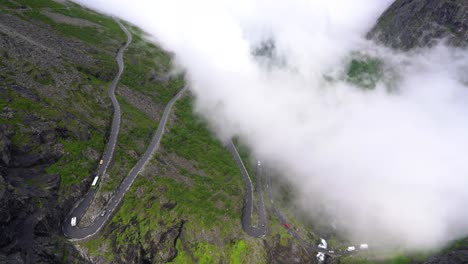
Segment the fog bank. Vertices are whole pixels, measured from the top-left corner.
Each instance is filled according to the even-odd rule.
[[[468,92],[467,83],[468,55],[466,50],[452,49],[442,46],[405,53],[392,51],[364,39],[365,35],[391,1],[359,0],[355,1],[295,0],[202,0],[198,1],[180,0],[163,1],[157,0],[114,0],[111,5],[106,0],[79,0],[84,4],[126,19],[147,31],[160,45],[176,54],[177,65],[186,71],[189,85],[196,98],[196,111],[204,117],[220,138],[238,136],[251,147],[257,157],[278,170],[298,188],[301,197],[297,202],[311,215],[325,206],[330,220],[335,219],[339,229],[355,242],[368,241],[375,244],[402,246],[411,249],[422,249],[440,246],[450,240],[468,234],[468,213],[465,209],[468,202]],[[373,89],[363,89],[346,80],[347,67],[354,56],[374,57],[383,62],[383,76]]]

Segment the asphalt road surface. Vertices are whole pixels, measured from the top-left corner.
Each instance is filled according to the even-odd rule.
[[[111,99],[114,110],[109,140],[106,149],[102,158],[103,162],[104,163],[99,166],[97,174],[101,178],[105,173],[114,156],[121,120],[121,109],[115,95],[115,90],[124,70],[123,54],[130,44],[132,40],[132,37],[130,33],[117,18],[114,19],[125,33],[127,37],[127,41],[118,51],[116,59],[119,69],[117,74],[109,87],[108,94]],[[70,212],[63,225],[63,230],[65,235],[71,238],[72,237],[71,228],[71,218],[76,216],[78,220],[82,218],[86,212],[87,209],[91,204],[96,194],[96,190],[90,189],[88,192]]]
[[[78,227],[79,221],[83,216],[94,198],[97,190],[91,189],[72,211],[68,215],[63,224],[63,232],[65,236],[72,240],[79,240],[91,237],[101,229],[112,215],[117,208],[126,193],[140,172],[152,156],[159,146],[170,111],[176,100],[180,98],[187,88],[185,86],[167,105],[161,118],[158,128],[147,150],[120,185],[107,205],[105,214],[103,216],[99,215],[91,225],[82,228]],[[109,90],[109,95],[114,106],[114,115],[110,139],[103,158],[104,162],[99,168],[98,175],[103,175],[113,157],[120,125],[120,107],[114,93],[117,84],[124,69],[123,58],[123,54],[125,50],[131,42],[131,36],[127,29],[117,20],[116,21],[127,35],[127,43],[119,49],[117,56],[117,62],[119,66],[119,71],[112,83]],[[71,227],[71,217],[77,217],[77,226]]]
[[[105,224],[111,217],[138,175],[158,148],[162,136],[172,107],[187,89],[185,86],[167,105],[164,112],[157,130],[147,150],[120,185],[107,205],[105,211],[105,215],[99,215],[91,225],[81,228],[78,226],[79,222],[92,202],[96,194],[96,190],[90,189],[80,202],[71,211],[63,223],[63,234],[71,240],[80,240],[88,238],[96,234]],[[285,226],[288,222],[279,211],[275,207],[270,187],[271,183],[268,175],[263,173],[263,169],[259,162],[257,165],[256,182],[258,199],[257,203],[258,225],[257,227],[252,226],[253,200],[253,188],[250,176],[247,171],[239,154],[232,141],[228,141],[226,146],[233,156],[242,173],[246,187],[246,191],[244,201],[244,207],[242,217],[242,227],[247,234],[254,237],[263,237],[267,232],[265,208],[262,193],[261,177],[265,174],[266,189],[273,211],[281,225]],[[108,92],[114,108],[114,112],[109,141],[102,159],[104,163],[99,166],[97,174],[102,178],[114,156],[121,120],[121,113],[120,106],[115,96],[115,90],[118,83],[124,70],[123,54],[130,44],[132,40],[132,36],[119,20],[115,20],[127,36],[127,42],[118,51],[116,58],[119,67],[119,71],[110,86]],[[344,255],[348,255],[352,253],[344,250],[333,251],[331,254],[331,249],[322,249],[304,240],[291,228],[287,228],[288,233],[300,242],[300,244],[307,249],[333,256]],[[77,226],[71,227],[71,217],[77,217]]]
[[[151,158],[155,151],[158,149],[162,135],[163,135],[166,123],[173,105],[182,95],[187,89],[185,86],[167,105],[165,109],[157,130],[151,142],[143,156],[140,159],[120,185],[109,202],[106,207],[106,212],[104,216],[98,216],[92,224],[86,227],[81,228],[77,226],[73,227],[71,225],[71,217],[76,216],[75,210],[69,215],[64,224],[63,230],[65,235],[72,240],[79,240],[91,237],[99,231],[111,217],[122,200],[125,194],[129,189],[140,172]]]
[[[233,156],[242,173],[246,187],[246,192],[244,198],[244,204],[241,221],[243,230],[249,235],[255,237],[261,237],[265,235],[267,231],[267,228],[265,216],[265,209],[262,195],[261,194],[261,182],[260,178],[261,172],[261,166],[257,164],[257,183],[258,201],[257,205],[258,221],[258,226],[256,227],[252,226],[253,200],[253,188],[251,180],[249,175],[235,146],[232,141],[226,142],[226,146]]]
[[[117,54],[116,59],[119,68],[118,72],[116,76],[112,82],[108,91],[108,94],[111,99],[113,105],[114,111],[111,132],[107,148],[102,159],[105,162],[99,167],[98,175],[102,177],[105,173],[114,155],[121,121],[121,111],[120,106],[117,99],[115,95],[115,90],[119,81],[124,70],[123,54],[128,47],[132,41],[132,36],[129,32],[118,19],[114,18],[114,20],[118,23],[120,27],[125,33],[127,37],[127,42],[119,50]]]

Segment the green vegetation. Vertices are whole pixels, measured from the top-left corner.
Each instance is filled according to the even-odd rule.
[[[112,18],[101,14],[98,14],[91,10],[83,8],[76,4],[70,2],[70,3],[63,4],[50,0],[17,0],[17,2],[24,6],[32,8],[31,10],[22,12],[18,14],[21,17],[28,19],[36,19],[53,27],[53,29],[65,36],[73,37],[106,50],[114,51],[122,43],[115,40],[125,40],[125,35]],[[47,16],[43,11],[48,11],[62,14],[70,17],[84,19],[97,24],[97,26],[91,26],[83,27],[61,23],[57,23]]]
[[[412,263],[412,259],[406,256],[398,256],[392,257],[386,260],[380,260],[378,261],[374,260],[370,260],[366,258],[362,258],[358,256],[351,256],[349,257],[345,257],[340,259],[340,263],[343,264],[408,264]]]
[[[17,62],[22,70],[24,72],[34,81],[43,85],[54,85],[55,81],[50,73],[47,69],[41,69],[37,66],[26,60],[17,60]],[[15,73],[7,73],[8,76],[14,77]],[[7,82],[13,82],[16,80],[13,78]]]
[[[263,240],[249,238],[241,229],[241,208],[245,189],[240,171],[230,153],[212,135],[203,121],[194,115],[192,98],[186,97],[181,99],[174,107],[174,118],[170,120],[159,150],[145,172],[136,179],[120,208],[100,236],[81,244],[94,256],[101,256],[110,262],[122,258],[121,254],[141,246],[145,252],[151,252],[163,232],[182,226],[183,238],[170,237],[161,244],[162,251],[172,247],[174,242],[178,253],[173,263],[219,263],[223,261],[231,263],[256,263],[265,261],[266,256]],[[65,135],[59,135],[57,145],[63,148],[64,153],[60,160],[47,168],[46,173],[61,175],[60,198],[69,195],[69,191],[86,180],[91,182],[105,147],[112,115],[111,105],[107,95],[107,88],[117,69],[114,57],[118,48],[126,38],[118,25],[109,17],[100,15],[71,3],[65,6],[50,0],[18,0],[19,5],[7,0],[0,0],[0,7],[16,8],[24,5],[34,9],[13,14],[57,32],[66,37],[81,41],[92,48],[88,53],[98,62],[91,65],[75,65],[62,58],[63,64],[44,69],[31,62],[16,60],[3,50],[0,65],[7,67],[15,62],[34,82],[52,90],[60,81],[60,77],[76,71],[77,79],[65,87],[55,87],[56,94],[45,96],[33,88],[27,88],[31,95],[9,89],[0,98],[0,111],[4,111],[1,122],[12,126],[16,133],[11,139],[16,146],[30,146],[34,135],[24,120],[31,116],[40,120],[46,120],[48,128],[63,131]],[[125,70],[120,84],[147,97],[162,108],[184,85],[182,76],[169,76],[171,57],[163,50],[145,40],[143,32],[128,24],[134,40],[125,54]],[[122,95],[118,97],[122,112],[122,125],[113,166],[108,170],[110,177],[101,183],[100,191],[111,191],[119,184],[146,149],[158,125],[158,120],[154,120],[138,109],[135,103]],[[353,59],[347,72],[349,82],[366,84],[365,77],[381,74],[381,64],[378,59]],[[269,232],[266,239],[285,246],[293,239],[270,213]],[[94,22],[97,26],[83,27],[58,23],[49,18],[45,10]],[[18,74],[15,69],[7,69],[1,73],[0,84],[10,85],[15,82]],[[238,143],[240,153],[251,176],[255,175],[248,149]],[[35,208],[41,208],[47,204],[40,200],[31,200]],[[38,185],[38,181],[31,179],[24,183],[31,187]],[[406,259],[402,257],[388,263],[405,263]],[[68,262],[68,251],[64,248],[63,261]],[[32,151],[41,151],[40,145],[33,145]],[[292,219],[293,226],[300,226],[299,221]],[[11,116],[4,108],[13,108]],[[378,79],[371,78],[374,86]]]
[[[0,8],[3,9],[8,9],[12,8],[15,9],[20,7],[21,6],[16,3],[8,0],[0,0]]]
[[[91,160],[85,155],[85,151],[87,148],[91,148],[102,151],[103,147],[102,137],[103,136],[91,131],[89,140],[69,139],[61,139],[60,141],[64,146],[65,153],[62,157],[59,162],[55,163],[47,168],[47,173],[53,174],[55,173],[61,175],[61,186],[66,185],[77,184],[87,177],[89,177],[96,169],[97,164],[95,160]]]
[[[248,237],[241,231],[240,218],[244,189],[243,182],[239,169],[228,151],[213,136],[207,129],[206,124],[192,114],[192,98],[183,98],[174,107],[175,114],[169,123],[159,152],[148,166],[147,172],[139,176],[125,197],[120,209],[107,226],[102,235],[81,244],[94,256],[101,256],[111,262],[122,257],[121,253],[141,245],[146,252],[158,242],[156,237],[166,230],[182,228],[185,239],[177,239],[176,246],[179,252],[174,262],[183,263],[191,262],[218,263],[222,260],[238,263],[262,262],[265,257],[263,243]],[[98,166],[98,161],[105,148],[112,116],[112,109],[107,93],[109,82],[114,76],[117,68],[114,58],[116,51],[125,39],[123,32],[112,19],[81,8],[71,2],[64,5],[51,0],[29,0],[12,2],[5,0],[0,0],[0,6],[14,8],[24,6],[31,9],[21,11],[9,10],[5,11],[50,31],[55,32],[67,39],[83,42],[88,55],[98,62],[79,66],[66,57],[57,57],[56,64],[46,68],[26,57],[23,62],[2,49],[0,65],[5,69],[1,74],[0,83],[8,87],[16,82],[20,74],[26,74],[36,85],[5,90],[0,97],[1,122],[11,126],[16,133],[12,140],[15,146],[28,146],[35,152],[43,151],[32,126],[37,124],[56,132],[50,146],[63,154],[59,160],[46,168],[46,173],[61,175],[59,203],[65,200],[76,187],[84,182],[91,183]],[[183,76],[169,76],[171,58],[166,52],[145,40],[142,32],[130,25],[134,40],[125,54],[125,69],[120,85],[149,98],[161,109],[184,85]],[[146,149],[159,122],[141,111],[136,102],[122,93],[118,97],[122,112],[122,125],[113,166],[108,170],[110,177],[101,183],[100,191],[114,189]],[[46,15],[48,11],[94,22],[97,26],[77,26],[56,22]],[[64,262],[72,262],[66,247],[56,254]],[[170,249],[177,238],[168,236],[167,241],[161,241],[163,250]],[[27,188],[36,188],[39,182],[33,178],[24,182]],[[35,199],[31,204],[37,208],[48,206],[42,199]]]
[[[93,256],[99,256],[103,257],[108,261],[112,261],[114,260],[114,256],[110,250],[109,249],[111,244],[111,240],[107,240],[93,239],[95,240],[90,240],[83,243],[84,246],[88,249],[90,254]]]
[[[182,76],[170,76],[169,72],[171,68],[171,58],[166,52],[144,39],[145,37],[144,33],[130,25],[126,25],[133,35],[133,40],[126,53],[125,60],[125,70],[122,76],[121,83],[130,87],[152,98],[155,103],[159,103],[165,105],[173,98],[183,85],[184,80]]]
[[[192,172],[183,167],[179,170],[194,184],[190,186],[172,178],[155,177],[156,186],[166,186],[165,197],[171,201],[177,201],[177,206],[173,209],[181,214],[189,213],[201,226],[209,228],[217,223],[219,217],[226,215],[238,222],[240,218],[237,201],[241,200],[242,186],[242,179],[239,171],[234,161],[228,152],[219,141],[215,140],[207,130],[206,125],[192,114],[192,103],[190,98],[182,98],[176,105],[175,114],[177,121],[163,138],[161,145],[167,153],[175,153],[180,157],[197,162],[195,168],[203,171],[204,175]],[[215,205],[220,200],[224,205],[221,209]],[[222,226],[228,228],[230,226]]]
[[[27,6],[31,8],[64,8],[64,5],[61,4],[51,0],[16,0],[14,1],[22,5]]]
[[[468,238],[462,238],[464,239],[460,239],[453,242],[447,247],[442,251],[447,252],[448,252],[462,248],[467,247],[468,247]]]
[[[144,40],[143,33],[133,26],[126,24],[126,26],[132,34],[133,40],[126,52],[124,57],[125,69],[120,81],[120,85],[125,85],[151,99],[154,103],[165,106],[172,98],[183,86],[183,76],[178,76],[164,81],[160,81],[155,77],[167,75],[171,65],[170,57],[162,50],[149,42]],[[131,104],[121,96],[116,96],[121,107],[122,115],[121,129],[119,133],[118,147],[116,148],[115,163],[109,172],[110,178],[102,183],[101,190],[106,191],[111,191],[116,187],[127,174],[137,161],[137,157],[142,155],[146,150],[159,124],[159,120],[154,120],[136,108],[136,106]]]
[[[374,89],[378,81],[382,78],[383,74],[383,63],[379,59],[370,57],[364,57],[360,58],[353,58],[347,68],[347,81],[353,84],[366,89]]]
[[[43,85],[52,86],[56,83],[50,71],[60,74],[67,74],[74,67],[80,74],[80,81],[73,83],[69,90],[64,91],[66,97],[41,98],[44,103],[37,103],[20,97],[7,105],[15,109],[22,109],[26,112],[42,112],[46,109],[63,109],[66,104],[66,112],[44,113],[46,117],[54,116],[58,122],[57,126],[73,131],[73,137],[59,140],[64,146],[65,154],[60,161],[46,169],[50,173],[57,173],[62,176],[61,185],[64,187],[79,183],[88,176],[91,180],[98,162],[85,156],[87,146],[101,154],[105,148],[106,135],[112,112],[107,94],[108,82],[114,78],[117,67],[114,56],[118,48],[127,38],[116,22],[111,18],[81,7],[71,2],[64,4],[49,0],[18,0],[19,5],[30,9],[26,11],[11,13],[27,20],[39,20],[64,36],[74,38],[92,45],[95,50],[91,55],[96,59],[97,63],[92,65],[79,65],[67,64],[62,68],[54,68],[43,70],[28,61],[23,61],[22,69],[34,80]],[[156,103],[167,103],[183,85],[183,77],[172,78],[162,82],[152,78],[156,75],[166,75],[170,68],[170,57],[162,50],[143,39],[143,33],[134,27],[130,27],[135,38],[124,57],[126,66],[121,82],[129,87],[149,96]],[[111,177],[102,184],[103,190],[113,190],[134,165],[138,157],[145,151],[158,123],[127,102],[123,97],[118,97],[122,110],[122,125],[114,165],[109,170]],[[55,22],[45,12],[54,12],[70,17],[83,19],[95,23],[96,26],[78,26]],[[85,141],[79,136],[82,125],[76,122],[64,121],[64,114],[71,114],[82,122],[96,129]],[[15,143],[27,144],[32,138],[28,133],[17,133],[14,137]],[[15,82],[15,72],[5,72],[1,74],[6,77],[6,81]],[[19,125],[23,115],[16,114],[10,123]],[[1,5],[9,7],[18,6],[13,2],[2,0]],[[103,98],[106,104],[96,99]]]
[[[163,137],[162,145],[167,152],[173,152],[182,157],[188,159],[196,159],[199,169],[202,169],[206,174],[233,175],[239,176],[236,181],[240,183],[242,182],[239,170],[230,154],[219,141],[215,139],[211,133],[207,130],[206,126],[200,119],[195,117],[192,113],[192,102],[190,98],[182,98],[177,104],[175,115],[178,121],[174,126],[172,126],[169,133]]]
[[[248,250],[246,243],[242,240],[239,241],[233,245],[232,250],[232,254],[231,254],[229,263],[234,264],[240,264],[244,263],[246,254],[247,256]]]
[[[118,69],[117,63],[115,61],[113,55],[106,53],[101,53],[94,55],[97,63],[90,65],[73,65],[81,74],[85,78],[89,81],[96,83],[107,83],[113,80]]]
[[[256,179],[255,181],[256,173],[256,169],[257,164],[252,164],[253,161],[254,163],[254,157],[252,157],[249,149],[246,145],[241,143],[236,137],[233,141],[235,145],[247,171],[251,177],[253,186],[256,186]]]
[[[125,149],[119,145],[115,148],[114,161],[114,165],[106,172],[111,176],[100,183],[100,191],[113,191],[120,183],[123,178],[127,176],[132,167],[136,164],[137,160],[135,156],[130,155],[131,150]]]
[[[213,260],[215,259],[219,259],[219,252],[216,246],[206,243],[198,243],[196,247],[195,246],[194,257],[198,260],[197,262],[201,264],[218,263]]]
[[[252,164],[254,161],[254,157],[252,157],[251,153],[247,145],[243,144],[238,138],[233,138],[233,142],[249,175],[252,183],[253,191],[253,211],[251,219],[251,226],[258,226],[258,203],[259,198],[257,194],[257,182],[256,178],[257,176],[256,172],[257,172],[256,168],[257,164],[256,163]]]
[[[34,116],[40,118],[52,120],[50,129],[60,129],[64,131],[68,131],[69,135],[63,138],[58,138],[58,143],[63,144],[64,150],[64,154],[60,160],[46,169],[46,172],[51,174],[56,173],[61,175],[61,187],[66,189],[70,185],[79,183],[88,176],[92,174],[96,167],[96,161],[89,158],[86,154],[86,149],[93,149],[97,151],[102,151],[104,144],[102,136],[98,131],[93,130],[89,131],[89,137],[86,139],[80,139],[79,135],[86,129],[84,125],[75,119],[64,123],[66,112],[61,111],[56,107],[44,101],[36,101],[25,97],[13,91],[9,91],[8,96],[10,99],[9,103],[3,99],[0,100],[0,108],[8,107],[15,110],[11,118],[1,121],[12,126],[16,132],[12,138],[12,143],[18,146],[30,145],[34,131],[29,129],[24,124],[23,120],[28,117]],[[38,146],[32,150],[40,151]]]
[[[242,178],[239,170],[230,154],[219,141],[215,140],[204,123],[192,113],[192,98],[186,97],[179,100],[174,107],[176,122],[171,125],[169,131],[165,134],[161,143],[162,151],[158,153],[147,167],[147,171],[138,177],[125,197],[121,207],[112,220],[111,226],[115,227],[107,230],[105,235],[94,239],[99,242],[108,239],[115,241],[115,247],[122,249],[131,244],[141,244],[145,250],[149,246],[148,235],[154,232],[162,232],[167,229],[183,222],[184,236],[184,245],[177,239],[176,246],[178,254],[173,263],[217,263],[221,260],[230,260],[234,263],[243,263],[253,255],[246,249],[256,245],[248,245],[246,241],[235,237],[243,234],[240,228],[240,218],[243,190]],[[177,163],[165,161],[170,157],[171,153],[177,154],[177,159],[183,159],[187,161]],[[168,172],[174,169],[180,172],[175,175]],[[230,237],[231,243],[221,242]],[[159,174],[152,173],[156,167]],[[216,243],[211,242],[212,238],[219,241]],[[206,235],[201,234],[210,234],[207,241]],[[189,167],[186,162],[194,165]]]
[[[158,122],[154,121],[131,105],[122,96],[117,96],[121,108],[122,114],[121,125],[116,152],[114,157],[115,163],[108,172],[110,176],[108,180],[104,181],[101,185],[101,191],[110,191],[114,190],[131,169],[137,163],[137,157],[143,155],[152,139],[153,136],[157,128]],[[133,155],[130,154],[132,151]]]
[[[346,257],[340,259],[340,263],[349,264],[401,264],[422,263],[428,259],[428,257],[434,254],[434,252],[423,252],[415,253],[393,252],[394,256],[387,256],[385,257],[381,254],[389,254],[381,252],[375,251],[373,252],[368,252]]]
[[[195,262],[195,261],[194,257],[192,257],[185,251],[183,249],[181,245],[181,241],[179,240],[177,240],[176,244],[176,248],[178,253],[176,258],[171,262],[169,263],[180,264],[185,264]]]
[[[126,101],[122,96],[118,96],[119,103],[121,107],[122,113],[122,117],[121,132],[123,132],[119,134],[119,145],[127,146],[137,151],[137,154],[142,155],[145,151],[152,138],[155,131],[159,123],[153,120],[143,113],[139,111],[133,106]]]
[[[116,22],[112,19],[84,9],[73,3],[61,4],[51,0],[16,1],[19,5],[33,9],[28,11],[10,12],[26,20],[38,19],[48,24],[54,30],[68,37],[72,37],[93,45],[96,50],[92,55],[98,63],[94,65],[76,65],[63,58],[62,64],[45,69],[26,58],[14,59],[4,50],[2,56],[7,59],[2,61],[3,67],[12,67],[12,71],[6,70],[2,72],[3,81],[7,86],[16,83],[16,76],[22,72],[26,73],[31,79],[39,84],[52,87],[48,89],[57,93],[44,97],[30,87],[15,92],[8,90],[7,94],[8,100],[0,100],[1,108],[7,107],[14,110],[3,122],[12,125],[12,129],[16,132],[12,139],[14,144],[32,146],[34,151],[41,151],[39,146],[31,143],[33,132],[28,125],[24,125],[23,119],[34,116],[42,120],[47,120],[50,129],[57,129],[66,134],[58,139],[58,143],[62,144],[64,153],[60,160],[46,169],[46,173],[55,173],[61,176],[60,194],[65,196],[72,185],[80,184],[85,179],[92,180],[97,167],[97,159],[103,152],[106,139],[106,132],[111,119],[110,101],[107,94],[108,82],[114,77],[117,70],[117,66],[113,57],[119,45],[125,40],[125,36]],[[72,17],[84,19],[96,23],[98,27],[79,27],[55,22],[45,15],[45,10],[63,14]],[[69,78],[73,68],[78,70],[80,78],[62,88],[55,88],[55,78]],[[122,145],[128,151],[135,146],[128,143],[133,141],[130,135]],[[11,2],[3,0],[0,4],[4,6]],[[127,155],[124,160],[132,160]],[[90,35],[90,30],[96,32]],[[53,78],[52,73],[57,76]]]

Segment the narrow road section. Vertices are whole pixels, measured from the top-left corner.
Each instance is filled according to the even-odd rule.
[[[188,89],[185,86],[177,95],[173,97],[167,105],[165,109],[157,130],[151,142],[143,156],[138,161],[127,176],[122,182],[107,205],[107,208],[104,215],[101,214],[92,224],[86,227],[80,228],[77,226],[71,227],[71,217],[76,215],[72,212],[65,221],[63,227],[64,234],[72,241],[76,241],[89,238],[99,232],[99,231],[112,216],[117,209],[125,194],[129,189],[138,175],[153,155],[158,148],[171,110],[174,104],[183,94]]]
[[[259,162],[257,165],[257,184],[258,200],[257,204],[258,222],[258,226],[256,227],[252,226],[253,200],[253,188],[251,180],[249,175],[237,150],[235,146],[232,141],[226,143],[226,148],[230,151],[240,169],[243,176],[246,187],[246,190],[244,198],[244,204],[241,221],[243,230],[249,235],[253,237],[263,237],[267,232],[265,210],[262,194],[261,196],[261,166]]]
[[[132,42],[132,36],[130,33],[118,19],[114,18],[114,20],[118,23],[120,27],[125,33],[127,37],[127,41],[119,50],[117,54],[116,59],[119,68],[118,72],[116,76],[112,82],[108,91],[108,94],[111,99],[113,105],[114,111],[111,132],[108,144],[106,150],[102,159],[103,163],[98,172],[98,176],[103,176],[105,173],[114,155],[118,136],[120,128],[121,118],[121,111],[120,106],[117,99],[115,95],[115,91],[118,83],[124,70],[124,65],[123,56],[125,51]]]
[[[157,130],[151,142],[146,151],[120,185],[107,205],[106,210],[97,217],[91,225],[82,228],[78,227],[79,220],[83,217],[85,213],[95,196],[97,190],[91,189],[78,204],[75,208],[73,208],[64,221],[62,228],[64,235],[73,241],[89,238],[98,232],[112,216],[125,195],[140,172],[151,158],[154,153],[158,148],[171,110],[174,104],[182,95],[188,89],[185,86],[167,105],[162,116]],[[98,171],[98,176],[101,177],[106,171],[114,155],[121,119],[121,110],[115,95],[115,90],[124,69],[123,54],[131,42],[132,38],[128,30],[116,19],[115,19],[127,36],[127,43],[119,49],[116,59],[119,67],[119,72],[111,84],[109,91],[109,95],[112,101],[114,108],[114,114],[109,142],[103,157],[103,162]],[[71,225],[73,218],[75,222],[74,226]]]
[[[106,149],[102,158],[102,163],[99,167],[96,175],[100,180],[106,172],[113,158],[120,128],[121,118],[121,108],[115,95],[115,91],[118,83],[124,70],[124,65],[123,56],[125,51],[132,41],[132,37],[130,33],[120,21],[116,18],[114,18],[126,35],[127,39],[126,43],[118,50],[116,57],[116,61],[118,65],[118,72],[109,87],[108,94],[112,102],[114,112],[109,140]],[[84,216],[88,208],[91,204],[95,197],[97,190],[93,189],[90,189],[87,194],[83,197],[71,211],[63,224],[63,230],[66,236],[69,233],[67,227],[71,225],[71,218],[74,217],[79,220]]]

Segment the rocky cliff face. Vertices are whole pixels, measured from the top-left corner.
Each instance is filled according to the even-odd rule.
[[[59,159],[63,153],[63,146],[56,142],[59,135],[57,131],[48,129],[38,130],[33,140],[41,145],[31,144],[20,148],[12,143],[10,139],[14,132],[8,125],[0,125],[0,232],[2,236],[0,243],[0,263],[53,263],[59,260],[82,260],[78,253],[71,244],[65,242],[60,233],[60,225],[67,202],[58,202],[58,193],[60,182],[60,176],[55,174],[47,174],[44,169]]]
[[[249,242],[246,252],[265,252],[265,260],[271,263],[305,263],[315,261],[315,255],[304,251],[292,239],[282,245],[277,237],[267,237],[264,244],[244,236],[237,222],[240,218],[236,213],[226,216],[226,212],[240,212],[234,202],[232,210],[220,211],[220,226],[231,220],[232,241],[227,241],[225,233],[221,233],[217,222],[212,232],[207,234],[197,214],[188,209],[192,207],[190,195],[199,191],[191,189],[201,184],[198,179],[207,179],[207,174],[194,171],[179,158],[169,159],[169,153],[162,153],[159,159],[164,164],[157,164],[158,171],[147,175],[145,185],[128,194],[117,219],[109,224],[101,236],[89,244],[88,256],[84,259],[74,246],[62,236],[61,225],[65,215],[74,204],[88,189],[104,146],[112,111],[107,95],[107,82],[113,78],[116,68],[113,57],[124,36],[116,24],[111,20],[96,14],[90,15],[76,8],[65,15],[49,10],[52,1],[27,1],[36,6],[30,10],[14,1],[0,1],[0,7],[7,4],[12,10],[0,14],[0,263],[85,263],[89,261],[99,263],[132,263],[167,262],[183,255],[188,262],[195,262],[210,251],[241,249],[241,243],[234,243],[241,238]],[[467,1],[431,0],[397,0],[383,15],[368,36],[399,49],[410,49],[417,46],[432,45],[436,39],[447,38],[453,45],[462,46],[467,44]],[[139,47],[145,47],[144,51],[130,48],[126,55],[130,62],[125,69],[138,79],[124,78],[123,85],[117,91],[123,104],[123,125],[119,150],[123,153],[115,162],[112,177],[126,175],[131,165],[128,161],[134,159],[144,150],[153,127],[165,102],[161,100],[161,95],[171,98],[170,91],[180,89],[171,83],[159,86],[160,69],[169,70],[168,62],[164,67],[142,60],[139,56],[146,56],[149,46],[141,40]],[[434,256],[427,263],[466,263],[466,247],[460,247],[444,255]],[[221,193],[221,197],[241,199],[243,187],[231,187],[236,191]],[[206,186],[212,195],[226,188],[226,182],[223,178],[218,187],[212,182]],[[187,184],[187,191],[174,198],[169,190],[176,190]],[[144,198],[148,207],[158,200],[161,206],[138,208],[131,203],[139,205]],[[227,205],[213,203],[211,211],[226,209]],[[162,219],[152,226],[140,219]],[[167,58],[153,56],[149,60],[154,63],[153,57],[160,62]],[[246,263],[264,258],[254,255]],[[165,177],[159,177],[164,169],[171,172]],[[191,138],[195,135],[190,128],[190,135],[183,138]],[[145,131],[138,135],[127,131]],[[83,20],[94,17],[94,22]],[[195,160],[200,154],[189,157]],[[120,178],[113,178],[117,185]],[[40,3],[48,3],[43,8]]]
[[[66,37],[39,20],[45,19],[38,10],[30,10],[14,1],[2,1],[0,15],[0,263],[36,263],[85,262],[74,246],[62,236],[61,225],[65,215],[79,198],[86,192],[90,181],[89,177],[80,178],[70,184],[70,175],[58,171],[78,158],[86,155],[82,162],[83,168],[87,168],[87,162],[97,164],[96,159],[79,151],[73,153],[72,145],[87,147],[92,133],[105,130],[107,122],[100,122],[97,116],[89,113],[95,110],[86,109],[86,101],[76,101],[80,91],[92,88],[88,85],[91,78],[100,78],[106,81],[113,76],[116,67],[100,67],[95,55],[97,51],[89,45],[75,38]],[[105,98],[105,90],[96,94],[94,105],[102,104],[105,110],[110,109],[103,102]],[[49,169],[60,161],[63,163],[54,172]],[[5,11],[5,5],[12,8]],[[32,0],[32,5],[40,5]],[[119,45],[117,40],[115,47]]]
[[[382,43],[387,46],[397,49],[406,51],[418,47],[430,47],[443,39],[450,45],[458,47],[468,47],[468,0],[396,0],[379,18],[377,23],[367,35],[367,37]],[[455,264],[468,263],[468,239],[457,242],[451,249],[447,249],[440,253],[429,258],[423,263],[430,264]]]
[[[437,255],[429,258],[425,263],[426,264],[463,264],[468,263],[468,249],[466,246],[464,249],[460,249],[449,252],[445,254]]]
[[[373,29],[368,34],[368,38],[372,38],[389,46],[396,49],[407,50],[417,47],[431,46],[441,39],[446,39],[449,44],[456,46],[468,46],[468,0],[396,0],[382,15]]]

